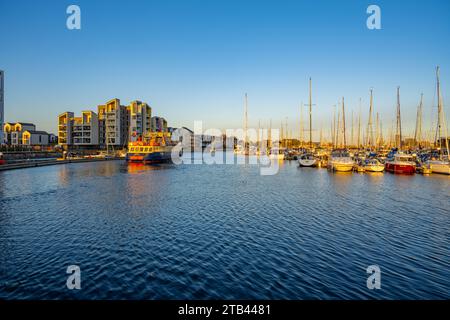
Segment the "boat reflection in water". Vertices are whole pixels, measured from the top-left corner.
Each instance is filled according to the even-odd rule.
[[[156,164],[135,163],[127,163],[127,165],[123,167],[123,172],[126,172],[132,174],[139,174],[147,171],[151,171],[164,170],[174,168],[174,166],[175,165],[166,163]]]

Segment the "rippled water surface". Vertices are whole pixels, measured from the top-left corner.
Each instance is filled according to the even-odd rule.
[[[362,299],[374,298],[395,299],[450,299],[450,176],[398,176],[390,174],[334,174],[322,169],[299,168],[295,162],[283,162],[277,175],[261,176],[256,165],[194,165],[128,166],[121,161],[73,164],[0,172],[0,298],[13,299]],[[381,290],[368,290],[366,286],[366,267],[375,264],[381,267]],[[66,268],[70,265],[80,265],[82,290],[66,289]]]

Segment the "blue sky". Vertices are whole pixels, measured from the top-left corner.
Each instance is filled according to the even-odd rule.
[[[298,135],[299,103],[308,99],[308,77],[313,78],[314,128],[329,130],[333,105],[345,96],[347,115],[349,119],[352,108],[357,113],[359,97],[363,99],[363,120],[367,118],[369,89],[374,88],[376,110],[382,117],[384,130],[390,128],[395,109],[397,84],[401,86],[404,135],[411,134],[420,92],[424,92],[424,127],[430,127],[432,108],[436,104],[434,66],[440,65],[444,101],[450,101],[450,1],[367,1],[357,0],[335,1],[247,1],[243,0],[125,1],[19,1],[0,0],[0,69],[5,70],[5,121],[23,121],[36,123],[40,129],[55,132],[57,115],[64,111],[97,110],[97,105],[117,96],[124,105],[135,99],[146,101],[153,107],[153,114],[167,117],[169,125],[193,127],[193,120],[203,120],[206,127],[233,128],[242,126],[243,94],[248,92],[250,124],[256,125],[259,119],[266,125],[271,118],[275,127],[288,116],[290,128]],[[382,15],[382,30],[369,30],[366,26],[366,8],[371,4],[380,5]],[[66,9],[72,3],[81,7],[82,29],[74,31],[66,29]]]

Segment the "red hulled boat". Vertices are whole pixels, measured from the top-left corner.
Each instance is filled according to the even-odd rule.
[[[401,153],[395,153],[392,158],[387,159],[385,165],[385,169],[386,171],[398,174],[414,174],[416,171],[416,164],[412,156],[410,155],[405,154]]]

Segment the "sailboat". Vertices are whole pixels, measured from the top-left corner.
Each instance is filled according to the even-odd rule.
[[[303,154],[299,156],[298,162],[301,167],[313,167],[317,166],[318,162],[316,157],[311,152],[313,148],[312,137],[312,93],[311,82],[311,78],[309,78],[309,134],[310,138],[309,141],[309,145],[310,151]]]
[[[238,144],[235,149],[233,153],[240,155],[249,155],[249,149],[248,132],[248,98],[247,93],[245,93],[244,100],[244,111],[243,132],[243,145]]]
[[[332,151],[330,160],[328,163],[328,169],[333,171],[346,172],[352,171],[354,166],[354,162],[346,148],[346,142],[345,113],[345,109],[344,98],[342,98],[342,105],[343,133],[344,149],[337,149]],[[339,119],[338,121],[338,127],[339,125]]]
[[[445,117],[442,102],[440,88],[439,69],[439,65],[436,69],[437,85],[438,112],[438,120],[436,136],[436,142],[438,142],[440,147],[439,149],[442,150],[442,139],[445,138],[445,146],[447,150],[446,158],[441,151],[439,158],[426,161],[426,166],[430,169],[432,173],[445,174],[450,175],[450,159],[449,146],[447,134],[447,129],[445,123]],[[445,133],[445,137],[442,137],[442,128]]]
[[[402,146],[402,136],[401,123],[400,100],[400,87],[397,87],[397,133],[395,138],[396,142],[397,148],[391,153],[386,161],[385,168],[386,171],[398,174],[414,174],[416,171],[416,164],[413,157],[400,151]]]
[[[370,89],[370,99],[369,120],[367,130],[367,145],[370,149],[372,151],[374,145],[376,150],[377,149],[379,142],[378,126],[379,122],[379,117],[377,112],[376,123],[376,133],[374,139],[373,130],[372,116],[373,112],[373,89]],[[361,161],[357,168],[359,172],[361,168],[365,172],[382,172],[385,170],[385,166],[378,159],[374,158],[369,158]]]

